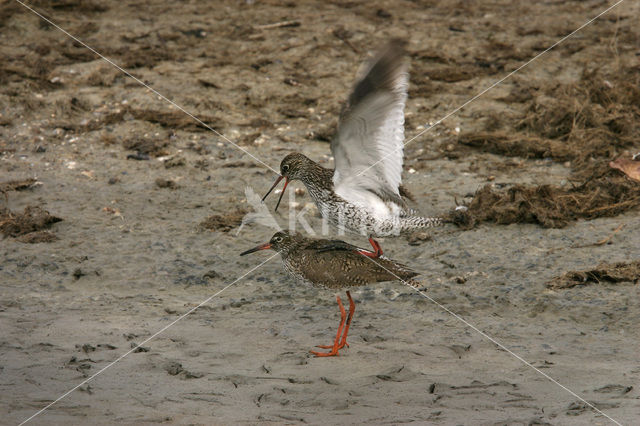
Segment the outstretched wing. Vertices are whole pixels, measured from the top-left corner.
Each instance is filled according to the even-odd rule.
[[[358,80],[342,112],[337,134],[331,144],[331,149],[335,160],[334,185],[336,193],[349,200],[363,198],[363,192],[372,192],[384,200],[389,200],[403,205],[399,192],[403,161],[404,113],[408,81],[407,66],[405,60],[404,41],[394,40],[378,53],[365,69],[363,76]]]

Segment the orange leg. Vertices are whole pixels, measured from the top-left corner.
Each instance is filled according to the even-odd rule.
[[[383,252],[379,243],[372,238],[374,237],[369,237],[369,241],[372,246],[374,250],[373,252],[366,250],[360,250],[357,252],[368,257],[374,258],[378,258],[382,256]]]
[[[309,351],[317,357],[338,356],[339,342],[343,327],[345,323],[346,317],[346,312],[339,296],[336,296],[340,311],[341,315],[341,319],[333,346],[318,346],[324,348],[329,348],[333,349],[329,352],[325,352]]]
[[[346,341],[351,322],[355,311],[355,304],[348,290],[346,293],[348,297],[350,306],[349,307],[349,311],[344,331],[341,341],[337,349],[341,349],[345,346],[350,347]]]
[[[349,300],[349,311],[341,341],[338,345],[337,350],[341,349],[345,346],[349,347],[349,345],[346,341],[351,321],[352,321],[353,315],[355,311],[355,304],[351,296],[349,291],[346,292]],[[318,348],[328,349],[332,349],[334,347],[329,345],[317,345]]]

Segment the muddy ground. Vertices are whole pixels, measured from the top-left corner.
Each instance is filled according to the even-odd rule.
[[[638,98],[640,39],[638,3],[628,0],[407,146],[405,182],[425,215],[447,214],[458,202],[469,205],[468,213],[453,225],[423,235],[381,241],[386,254],[419,270],[426,292],[440,307],[399,283],[374,285],[354,292],[357,306],[348,348],[334,359],[314,359],[306,351],[331,340],[338,320],[333,293],[301,286],[285,277],[276,258],[242,279],[34,419],[33,424],[194,424],[265,423],[606,424],[610,421],[446,312],[446,307],[624,425],[637,422],[640,411],[639,322],[640,184],[608,164],[640,151]],[[274,230],[259,224],[245,225],[238,234],[238,218],[251,209],[244,196],[247,185],[261,195],[274,180],[274,173],[13,0],[0,3],[0,233],[0,411],[3,425],[19,423],[268,258],[267,252],[240,258],[238,253],[268,239]],[[614,3],[605,1],[497,2],[411,1],[290,2],[252,1],[200,2],[37,1],[29,3],[44,15],[273,168],[287,152],[298,150],[330,167],[328,141],[359,65],[369,52],[393,36],[409,40],[411,82],[406,117],[407,140]],[[320,221],[311,212],[307,217],[318,232]],[[286,226],[287,204],[276,217]],[[350,242],[365,245],[365,238],[345,236]],[[298,196],[298,208],[311,200]]]

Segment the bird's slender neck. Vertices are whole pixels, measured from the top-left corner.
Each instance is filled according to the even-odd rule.
[[[277,250],[281,256],[284,261],[288,261],[289,257],[299,249],[300,245],[301,245],[299,241],[295,241],[295,240],[283,245],[277,249]]]
[[[300,179],[309,190],[315,189],[316,190],[333,190],[333,175],[334,171],[323,167],[311,160],[309,160],[305,165],[304,173],[300,177]]]

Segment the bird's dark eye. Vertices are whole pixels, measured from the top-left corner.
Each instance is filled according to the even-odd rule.
[[[274,240],[275,242],[279,243],[283,241],[283,238],[281,237],[275,237]]]
[[[283,165],[281,169],[282,172],[285,173],[289,170],[289,165]]]

